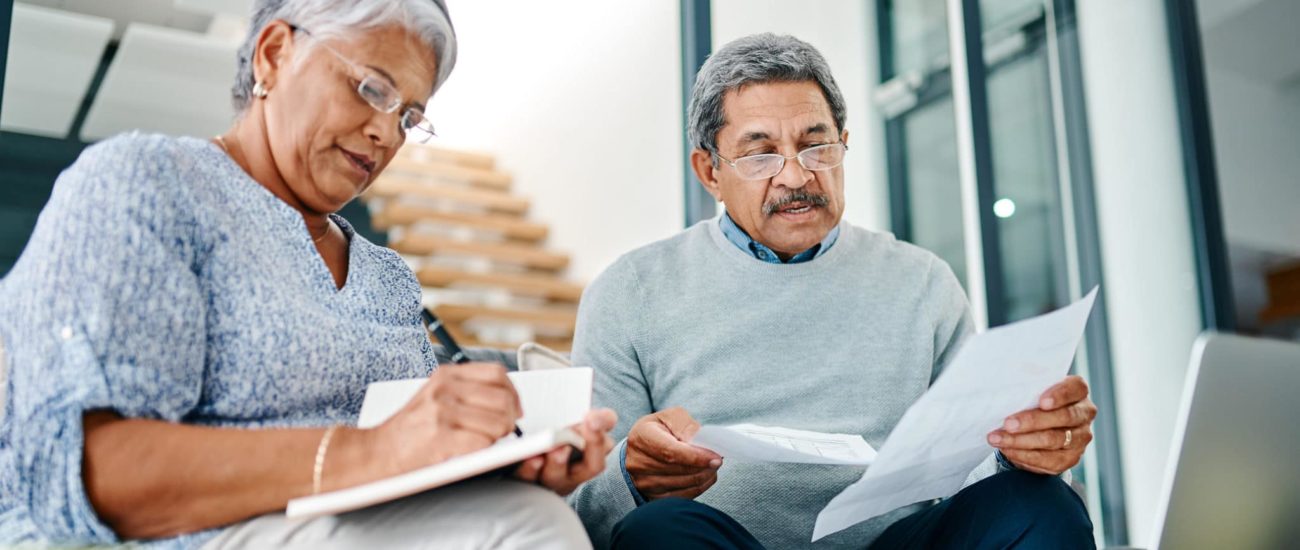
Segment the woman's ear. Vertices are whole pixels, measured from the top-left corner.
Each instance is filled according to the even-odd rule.
[[[294,42],[294,32],[288,23],[282,20],[276,20],[267,25],[261,32],[258,37],[252,61],[255,81],[261,83],[267,92],[273,89],[277,79],[293,54]]]
[[[691,154],[691,163],[693,170],[705,189],[717,201],[721,201],[721,189],[715,173],[717,169],[713,162],[713,155],[707,151],[697,148]]]

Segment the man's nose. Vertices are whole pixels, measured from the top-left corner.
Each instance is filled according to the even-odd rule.
[[[785,160],[784,165],[781,170],[777,175],[773,177],[773,184],[793,189],[801,189],[813,180],[813,174],[807,170],[799,163],[797,158],[790,158]]]

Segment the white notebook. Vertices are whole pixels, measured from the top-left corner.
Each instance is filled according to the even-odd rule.
[[[521,401],[523,415],[518,424],[524,436],[509,435],[488,448],[396,476],[348,488],[290,500],[285,515],[291,518],[305,518],[351,511],[433,489],[507,466],[567,444],[581,450],[584,442],[570,427],[582,421],[591,406],[592,368],[566,368],[561,369],[508,373]],[[425,378],[375,383],[368,387],[358,424],[362,428],[377,426],[401,409],[424,383]]]

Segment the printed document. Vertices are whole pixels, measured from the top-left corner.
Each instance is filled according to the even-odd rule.
[[[703,426],[689,443],[711,450],[728,460],[751,462],[771,462],[846,465],[869,465],[876,456],[875,450],[859,435],[823,433],[785,428],[741,424],[726,427],[716,426]]]
[[[970,338],[927,392],[902,417],[863,476],[830,501],[817,518],[812,537],[814,541],[904,505],[953,495],[961,489],[970,472],[994,452],[987,442],[987,434],[1002,426],[1006,416],[1036,406],[1042,393],[1066,377],[1097,294],[1096,287],[1087,296],[1072,305],[1035,318],[992,329]]]

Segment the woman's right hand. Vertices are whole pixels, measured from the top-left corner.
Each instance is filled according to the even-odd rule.
[[[222,526],[285,508],[285,502],[314,492],[313,462],[323,441],[329,445],[322,464],[320,492],[333,491],[400,474],[490,446],[511,431],[521,412],[518,397],[502,366],[489,363],[441,366],[400,411],[376,428],[342,428],[332,433],[319,428],[291,429],[256,429],[216,428],[121,416],[114,411],[98,410],[86,412],[83,419],[84,442],[83,473],[86,493],[98,515],[122,538],[160,538]],[[334,433],[328,442],[323,439],[325,434]]]
[[[386,476],[403,473],[488,447],[511,432],[522,413],[520,402],[503,366],[484,362],[439,366],[417,394],[398,412],[370,432],[371,453],[378,463],[379,475]]]

